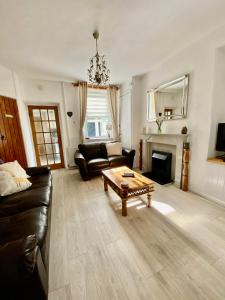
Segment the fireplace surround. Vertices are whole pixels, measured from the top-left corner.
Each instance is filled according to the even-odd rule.
[[[174,166],[172,166],[172,178],[176,186],[180,188],[181,178],[182,166],[183,144],[185,142],[187,142],[189,136],[188,134],[166,133],[150,133],[149,135],[145,135],[143,139],[143,172],[148,172],[152,170],[152,164],[151,166],[152,156],[152,151],[155,150],[164,151],[173,153]]]

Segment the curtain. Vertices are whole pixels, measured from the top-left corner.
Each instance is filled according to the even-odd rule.
[[[109,104],[111,115],[113,131],[113,134],[114,138],[116,141],[120,141],[119,122],[119,118],[118,99],[118,88],[115,86],[110,86],[107,88],[107,92]]]
[[[84,141],[84,130],[83,130],[85,122],[87,106],[87,82],[79,82],[78,85],[79,104],[80,106],[80,142],[83,143]]]

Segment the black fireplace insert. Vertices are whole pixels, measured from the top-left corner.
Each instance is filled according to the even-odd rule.
[[[153,180],[162,185],[167,184],[173,182],[171,178],[171,173],[172,157],[172,153],[168,152],[165,152],[154,150],[152,152],[152,170],[148,172],[143,173],[143,175]]]

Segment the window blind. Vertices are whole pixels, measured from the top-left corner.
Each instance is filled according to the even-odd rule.
[[[109,118],[109,108],[107,96],[107,91],[105,90],[92,89],[88,89],[87,105],[87,109],[86,116],[88,119],[93,118]]]

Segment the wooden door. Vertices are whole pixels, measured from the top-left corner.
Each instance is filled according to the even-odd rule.
[[[29,114],[31,125],[34,144],[37,163],[38,167],[39,166],[49,165],[52,169],[64,168],[64,162],[62,145],[60,127],[59,121],[58,110],[57,106],[28,106]]]
[[[0,96],[0,158],[6,162],[17,160],[25,169],[27,167],[27,163],[24,145],[20,122],[17,104],[16,100],[5,96]]]

